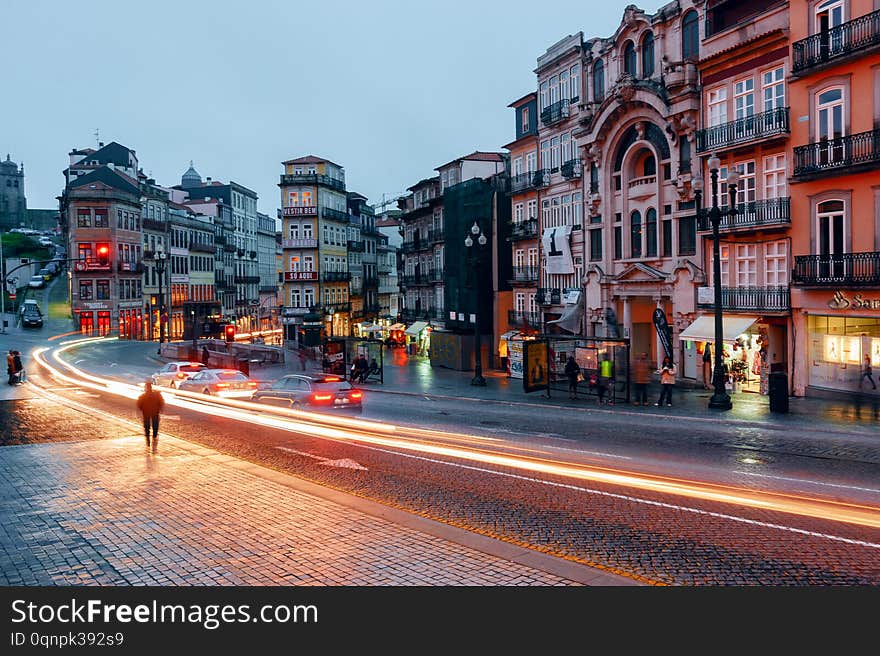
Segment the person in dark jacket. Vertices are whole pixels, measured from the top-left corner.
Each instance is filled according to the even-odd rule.
[[[633,368],[633,380],[635,388],[635,398],[634,405],[639,405],[648,406],[647,390],[647,386],[650,381],[651,371],[650,369],[651,365],[647,352],[643,352],[638,357]]]
[[[164,406],[164,400],[160,392],[153,390],[151,382],[147,381],[144,385],[144,392],[138,397],[136,405],[142,415],[146,444],[149,448],[151,444],[150,429],[152,426],[153,449],[155,452],[158,442],[158,431],[160,414]]]
[[[13,377],[15,384],[19,384],[23,382],[24,376],[24,370],[21,358],[21,353],[16,349],[13,353]]]
[[[14,353],[13,349],[9,349],[6,357],[7,361],[7,365],[8,385],[14,385],[16,381],[15,378],[14,357]]]
[[[576,399],[577,395],[577,386],[579,381],[578,379],[581,372],[580,368],[573,356],[569,356],[564,369],[564,372],[568,380],[569,394],[570,399]]]
[[[369,370],[369,366],[364,355],[360,354],[353,364],[352,369],[352,380],[358,381],[362,383],[364,382]]]
[[[206,345],[204,345],[201,354],[201,363],[207,367],[209,363],[210,355],[209,351]]]

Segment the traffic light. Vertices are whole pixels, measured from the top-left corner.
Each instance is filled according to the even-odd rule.
[[[109,266],[110,260],[110,249],[109,245],[105,244],[99,244],[96,249],[97,259],[98,264],[102,266]]]
[[[231,324],[226,325],[224,330],[225,338],[225,342],[234,342],[235,338],[236,330],[235,325]]]

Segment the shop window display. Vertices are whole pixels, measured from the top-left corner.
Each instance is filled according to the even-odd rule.
[[[824,316],[810,316],[808,321],[809,337],[809,384],[813,386],[844,391],[857,391],[865,356],[869,357],[872,367],[880,366],[880,318],[871,318]]]

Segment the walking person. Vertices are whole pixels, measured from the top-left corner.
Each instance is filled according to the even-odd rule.
[[[573,400],[577,398],[577,387],[581,371],[579,366],[572,355],[570,355],[567,361],[564,369],[564,373],[568,380],[568,384],[569,398]]]
[[[606,352],[599,364],[599,376],[597,389],[599,394],[599,403],[614,404],[614,391],[613,393],[614,377],[613,364]],[[611,392],[606,402],[604,397],[610,388]]]
[[[661,394],[655,406],[662,406],[665,400],[666,405],[672,407],[672,391],[675,381],[675,367],[670,358],[665,356],[660,374],[661,390]]]
[[[156,450],[158,443],[158,433],[160,413],[164,407],[164,399],[159,391],[153,390],[151,381],[147,381],[144,385],[144,392],[138,397],[136,406],[142,415],[146,443],[147,447],[151,447],[151,435],[150,431],[152,427],[152,443],[153,451]]]
[[[25,374],[21,358],[21,353],[17,350],[13,350],[13,379],[16,384],[21,384],[25,378]]]
[[[647,352],[642,352],[637,358],[633,368],[633,380],[635,388],[635,398],[634,405],[638,405],[649,406],[647,395],[647,385],[650,381],[650,369],[651,367]]]
[[[15,378],[14,352],[13,349],[9,349],[6,357],[7,363],[8,385],[14,385],[16,381]]]
[[[873,376],[871,358],[869,354],[865,354],[864,356],[862,372],[858,387],[861,389],[865,379],[866,379],[871,383],[873,391],[877,389]]]
[[[203,345],[201,356],[201,363],[207,367],[209,363],[210,355],[207,345]]]

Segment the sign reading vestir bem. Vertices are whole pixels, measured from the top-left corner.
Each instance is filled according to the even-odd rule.
[[[671,335],[667,320],[665,311],[661,308],[656,308],[653,313],[653,322],[663,347],[666,357],[674,361],[672,352]]]

